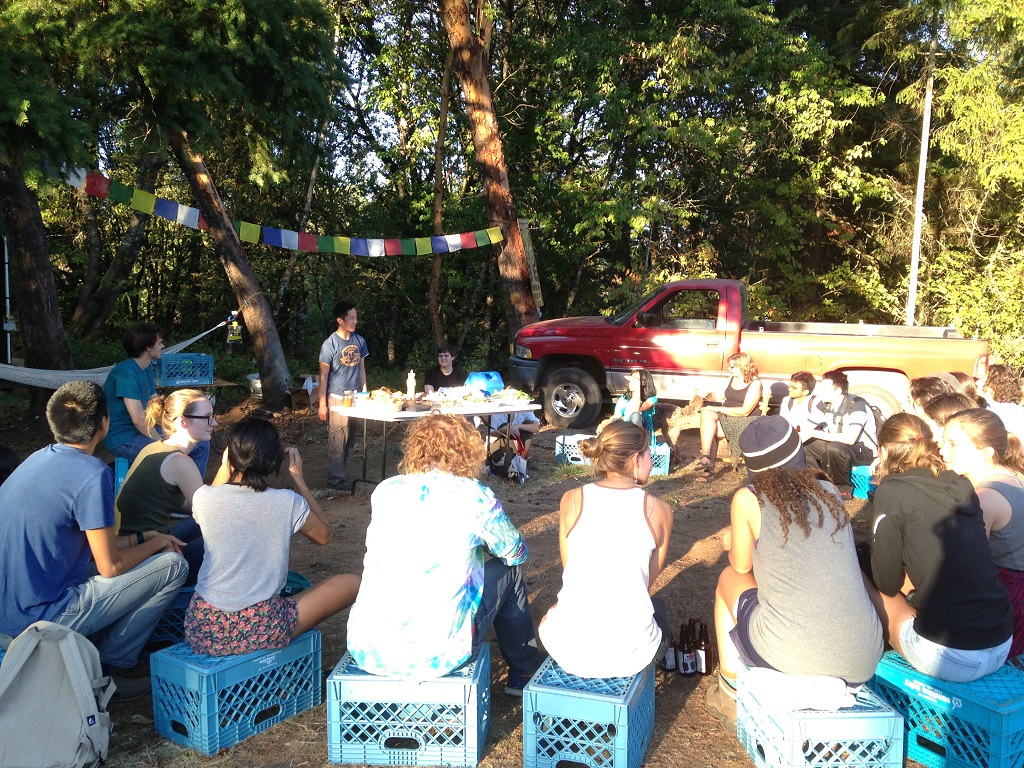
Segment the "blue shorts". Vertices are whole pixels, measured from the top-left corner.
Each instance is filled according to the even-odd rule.
[[[919,671],[936,678],[952,682],[969,682],[980,678],[997,670],[1005,663],[1013,640],[1012,636],[999,646],[986,649],[964,650],[945,647],[920,636],[914,628],[914,618],[910,617],[899,627],[899,638],[904,656],[909,664]]]
[[[729,634],[741,659],[748,668],[760,668],[775,669],[754,649],[750,639],[749,630],[749,621],[754,610],[759,604],[757,588],[752,588],[743,592],[737,601],[736,616],[736,625]]]

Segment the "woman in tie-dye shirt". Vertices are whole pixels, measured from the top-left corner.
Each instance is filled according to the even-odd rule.
[[[494,625],[499,648],[509,668],[506,693],[518,696],[543,657],[538,650],[520,567],[529,553],[524,539],[507,517],[493,492],[477,480],[485,459],[484,441],[465,418],[434,413],[412,424],[404,440],[400,474],[379,484],[371,497],[372,519],[367,531],[367,548],[359,596],[351,609],[348,625],[348,646],[357,665],[367,672],[427,679],[445,675],[468,660]]]

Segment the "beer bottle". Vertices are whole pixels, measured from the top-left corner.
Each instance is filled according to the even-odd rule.
[[[664,655],[664,666],[666,670],[670,672],[676,670],[676,649],[674,639],[670,637],[670,641]]]
[[[683,634],[683,639],[681,643],[682,653],[681,657],[682,659],[680,673],[685,676],[692,676],[696,671],[696,660],[693,642],[687,627],[680,627]],[[681,663],[677,659],[677,664]]]
[[[700,674],[705,675],[712,674],[714,667],[714,650],[712,644],[710,643],[708,629],[706,623],[700,622],[699,636],[696,648],[697,666],[697,670]]]
[[[675,668],[678,674],[683,675],[685,666],[684,661],[684,640],[687,628],[685,624],[681,624],[679,634],[676,639],[675,646],[676,657]]]

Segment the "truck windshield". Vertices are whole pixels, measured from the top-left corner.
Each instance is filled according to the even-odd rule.
[[[617,314],[607,317],[606,322],[613,325],[620,326],[642,306],[650,301],[661,289],[650,292],[638,301],[628,307]]]

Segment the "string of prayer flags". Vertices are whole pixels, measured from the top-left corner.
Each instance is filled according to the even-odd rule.
[[[235,219],[232,224],[241,241],[254,244],[262,243],[266,246],[317,253],[330,253],[372,258],[388,256],[421,256],[471,249],[502,242],[503,236],[499,226],[465,233],[409,238],[374,238],[319,235],[272,227]],[[114,181],[97,172],[76,169],[64,174],[64,179],[71,185],[94,197],[111,200],[135,210],[160,217],[186,227],[208,231],[209,227],[199,210]]]

